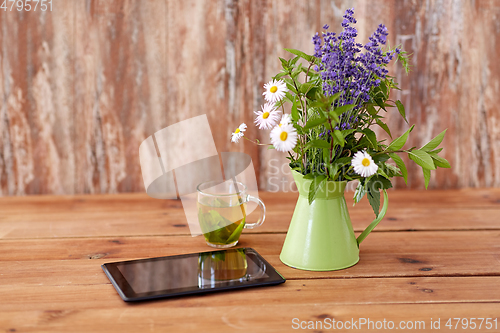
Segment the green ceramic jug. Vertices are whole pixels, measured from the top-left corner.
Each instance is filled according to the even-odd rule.
[[[384,189],[384,199],[383,206],[377,218],[356,238],[352,226],[345,199],[344,192],[347,182],[335,182],[331,181],[323,182],[314,201],[309,206],[308,193],[311,180],[305,179],[302,174],[292,170],[293,176],[299,192],[299,197],[279,259],[286,265],[299,269],[317,271],[339,270],[355,265],[359,260],[359,245],[362,241],[376,226],[383,218],[387,210],[388,202],[387,193]]]

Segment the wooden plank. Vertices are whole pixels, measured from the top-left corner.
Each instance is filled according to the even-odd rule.
[[[174,235],[185,235],[189,234],[181,202],[176,200],[158,200],[150,198],[143,194],[122,194],[118,195],[76,196],[36,196],[1,198],[0,209],[3,213],[0,217],[0,239],[68,237]],[[500,229],[500,203],[500,191],[494,190],[449,191],[448,192],[430,191],[426,193],[409,191],[395,191],[390,194],[390,207],[387,216],[374,231],[429,230],[461,230]],[[283,193],[278,195],[262,191],[260,195],[267,205],[267,220],[262,227],[244,231],[248,233],[287,232],[298,194],[292,193]],[[362,231],[374,217],[373,211],[367,202],[362,202],[353,207],[348,204],[354,231]],[[449,197],[448,201],[439,206],[442,196]],[[249,216],[249,221],[257,219],[256,213]]]
[[[494,291],[499,289],[500,277],[495,277],[422,277],[400,278],[290,280],[281,285],[270,287],[263,287],[242,291],[231,291],[201,296],[181,297],[161,302],[146,303],[145,307],[160,307],[165,309],[181,307],[186,308],[197,308],[216,305],[223,306],[240,306],[244,297],[246,307],[279,304],[296,305],[318,304],[329,305],[369,304],[467,303],[499,303],[500,295]],[[2,300],[0,311],[39,310],[62,310],[69,311],[94,308],[103,309],[123,308],[127,307],[116,292],[111,284],[71,284],[65,283],[60,285],[53,284],[1,285]]]
[[[415,322],[425,321],[425,329],[423,325],[418,332],[431,332],[431,318],[434,323],[439,317],[441,330],[448,329],[445,325],[448,318],[496,318],[500,310],[499,303],[469,303],[465,304],[401,304],[397,306],[389,305],[347,305],[323,304],[293,305],[281,304],[263,305],[250,309],[244,305],[230,306],[209,306],[195,309],[171,308],[166,312],[160,307],[147,306],[143,304],[139,306],[118,307],[113,309],[79,309],[74,311],[54,310],[12,311],[0,313],[0,329],[28,332],[67,332],[67,327],[71,327],[73,332],[137,332],[174,330],[180,332],[232,332],[239,330],[258,332],[289,332],[296,317],[299,321],[322,321],[329,324],[332,318],[343,322],[356,320],[359,329],[359,318],[369,318],[374,322],[386,320],[394,322],[397,328],[402,320],[407,328],[408,321]],[[459,324],[456,331],[462,331]],[[483,321],[482,330],[486,326]],[[452,321],[453,327],[456,321]]]
[[[448,329],[445,325],[448,318],[496,318],[500,309],[499,303],[469,303],[465,304],[400,304],[396,307],[392,305],[329,305],[320,304],[296,305],[277,304],[260,306],[250,309],[244,305],[232,306],[209,306],[190,311],[183,308],[170,308],[167,313],[161,308],[142,305],[138,306],[119,307],[114,309],[85,309],[73,311],[56,310],[52,311],[37,310],[31,311],[8,311],[0,314],[0,328],[26,332],[67,332],[67,327],[71,327],[73,332],[136,332],[172,330],[186,332],[232,332],[239,330],[258,332],[289,332],[296,318],[300,321],[321,321],[328,324],[333,319],[344,322],[356,320],[359,329],[359,318],[368,318],[374,322],[386,320],[394,322],[397,328],[403,320],[405,328],[410,320],[413,324],[424,320],[425,326],[421,326],[419,332],[431,332],[431,318],[434,323],[439,317],[441,330]],[[456,331],[462,331],[459,324]],[[483,321],[482,330],[486,326]],[[438,327],[434,324],[434,331]],[[452,321],[453,327],[456,321]]]
[[[182,211],[156,209],[145,211],[133,211],[118,213],[108,212],[84,211],[77,213],[39,213],[11,214],[0,217],[0,239],[58,238],[63,237],[89,237],[140,236],[189,235],[189,229]],[[453,230],[500,230],[500,209],[484,211],[473,209],[434,209],[408,209],[392,209],[384,220],[377,227],[374,232],[392,231]],[[290,222],[293,211],[280,211],[268,209],[266,221],[260,228],[244,230],[245,233],[286,233]],[[351,218],[354,230],[360,233],[374,217],[373,211],[354,208],[351,211]],[[256,213],[249,216],[248,221],[257,220]]]
[[[293,269],[280,262],[279,255],[285,236],[281,234],[261,235],[251,234],[242,236],[239,246],[252,247],[260,253],[281,273],[288,279],[346,278],[369,277],[424,276],[447,276],[500,275],[499,232],[475,231],[462,232],[408,232],[378,233],[369,236],[361,245],[360,262],[349,269],[330,272],[312,272]],[[3,281],[36,278],[38,271],[53,270],[64,271],[66,267],[78,270],[72,273],[71,278],[77,280],[86,279],[85,275],[79,278],[80,266],[93,274],[102,274],[101,280],[104,284],[104,277],[99,266],[106,262],[198,252],[211,251],[201,237],[180,236],[170,237],[89,238],[26,240],[0,240],[0,271],[4,271]]]
[[[419,332],[431,332],[431,318],[434,323],[440,317],[440,331],[448,328],[444,325],[449,318],[497,318],[500,311],[500,304],[496,303],[435,304],[361,305],[311,304],[304,305],[270,304],[262,305],[251,308],[243,304],[232,306],[222,306],[210,305],[193,309],[182,307],[165,309],[160,305],[170,301],[163,301],[150,304],[119,306],[109,309],[45,310],[5,311],[0,314],[0,328],[8,332],[13,329],[24,332],[66,332],[69,326],[73,332],[140,332],[152,331],[213,332],[232,332],[239,330],[258,332],[289,332],[296,321],[308,321],[330,323],[332,318],[336,321],[356,321],[359,330],[359,318],[367,318],[374,322],[386,320],[394,322],[396,328],[402,320],[405,326],[411,323],[424,321],[425,327],[421,326]],[[459,324],[456,331],[462,331]],[[362,328],[368,328],[365,323]],[[481,328],[485,328],[484,321]],[[452,322],[454,328],[456,321]]]
[[[84,211],[90,209],[101,211],[125,211],[137,209],[151,209],[182,208],[181,200],[162,200],[150,198],[145,193],[123,193],[121,194],[58,196],[47,195],[41,196],[6,197],[0,198],[0,209],[6,213],[25,212],[31,209],[37,212],[66,212],[70,210]],[[427,208],[478,209],[500,209],[500,188],[485,189],[437,190],[420,191],[416,190],[399,190],[389,191],[389,207]],[[298,194],[294,192],[283,193],[262,192],[258,194],[268,206],[283,210],[289,210],[294,207]],[[350,209],[352,202],[352,192],[346,192],[345,197]],[[370,209],[367,200],[363,200],[355,206]]]

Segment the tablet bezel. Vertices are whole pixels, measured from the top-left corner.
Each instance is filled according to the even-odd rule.
[[[210,254],[223,252],[236,249],[220,250],[203,252],[161,257],[106,263],[101,266],[103,270],[122,299],[127,302],[149,300],[172,297],[198,294],[251,287],[275,285],[283,283],[287,280],[256,251],[252,248],[237,248],[245,250],[245,254],[251,254],[256,256],[265,265],[265,273],[269,276],[249,281],[236,281],[224,282],[214,287],[208,288],[201,288],[198,286],[162,290],[140,293],[136,293],[122,274],[117,266],[122,265],[155,261],[178,259],[183,258],[196,257],[202,254]]]

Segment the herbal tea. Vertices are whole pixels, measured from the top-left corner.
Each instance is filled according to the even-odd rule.
[[[216,245],[228,245],[237,242],[245,225],[246,213],[246,203],[233,205],[233,206],[221,199],[217,198],[208,202],[198,203],[198,218],[201,229],[207,242]]]
[[[204,235],[207,245],[217,248],[228,248],[236,245],[244,228],[254,228],[259,226],[265,221],[265,205],[259,198],[248,194],[246,185],[233,179],[229,181],[221,182],[211,181],[199,184],[197,188],[198,193],[197,206],[198,220],[201,231]],[[247,223],[246,219],[248,210],[246,204],[250,202],[257,204],[260,208],[261,213],[259,219],[254,223]]]

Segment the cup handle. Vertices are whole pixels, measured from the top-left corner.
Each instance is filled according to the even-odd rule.
[[[256,203],[257,203],[261,210],[261,214],[259,219],[257,222],[253,223],[245,224],[244,228],[251,229],[252,229],[261,225],[262,225],[265,219],[266,208],[263,202],[258,198],[248,195],[247,198],[248,201],[252,201]]]
[[[359,245],[368,235],[378,224],[384,217],[387,211],[388,205],[388,195],[385,189],[383,191],[384,197],[384,201],[383,206],[377,217],[357,238],[357,242],[359,248]]]

